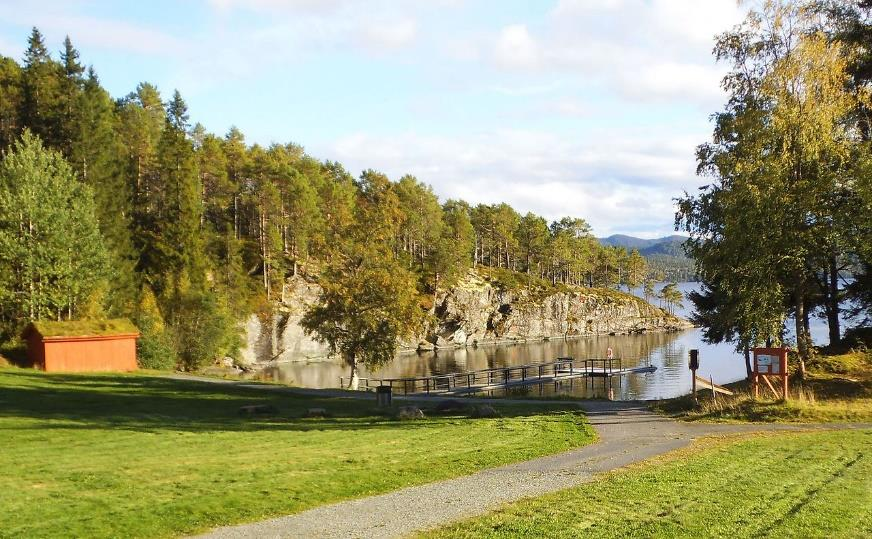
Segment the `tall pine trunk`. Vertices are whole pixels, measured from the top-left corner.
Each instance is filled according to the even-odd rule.
[[[830,345],[834,345],[839,344],[841,337],[839,314],[838,268],[836,259],[833,255],[829,261],[828,281],[827,283],[828,291],[827,295],[828,307],[826,310],[828,321],[829,337]]]
[[[746,369],[747,379],[750,381],[753,375],[753,370],[751,360],[750,350],[747,344],[744,348],[744,356]]]
[[[802,284],[798,284],[794,292],[795,310],[795,328],[797,343],[797,350],[799,358],[800,368],[800,377],[805,379],[806,369],[805,361],[808,357],[809,349],[808,336],[806,332],[806,317],[804,291]]]

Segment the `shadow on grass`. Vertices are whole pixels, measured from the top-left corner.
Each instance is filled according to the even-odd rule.
[[[67,375],[12,370],[0,370],[0,418],[44,420],[34,424],[16,424],[11,428],[56,429],[124,429],[148,432],[173,431],[199,432],[220,431],[312,431],[425,428],[462,421],[482,421],[468,418],[464,412],[453,412],[438,416],[431,403],[402,403],[389,410],[380,409],[366,400],[332,397],[315,397],[241,387],[234,384],[219,384],[140,375],[100,374]],[[495,406],[504,418],[552,415],[559,407],[549,407]],[[397,421],[393,416],[398,407],[413,404],[419,406],[429,418],[422,421]],[[277,413],[250,417],[240,415],[240,407],[253,404],[273,406]],[[329,415],[325,418],[304,418],[309,408],[324,408]]]

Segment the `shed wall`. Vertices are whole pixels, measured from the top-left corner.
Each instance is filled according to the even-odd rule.
[[[102,371],[131,371],[137,369],[136,356],[136,341],[134,337],[127,336],[112,339],[86,340],[44,341],[44,369],[48,372],[54,371],[75,372]]]

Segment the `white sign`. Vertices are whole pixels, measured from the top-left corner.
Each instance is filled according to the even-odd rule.
[[[772,374],[780,374],[780,357],[776,355],[761,354],[756,356],[757,371],[761,373]]]

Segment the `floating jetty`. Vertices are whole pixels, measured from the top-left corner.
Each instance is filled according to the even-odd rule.
[[[587,359],[559,358],[552,362],[521,365],[445,374],[416,377],[394,378],[359,378],[358,383],[358,391],[373,391],[380,386],[390,386],[393,393],[407,395],[466,395],[526,386],[552,384],[556,386],[562,382],[583,378],[608,378],[624,376],[629,374],[655,372],[656,367],[651,365],[638,366],[625,368],[621,358],[603,359]],[[340,377],[340,387],[344,387],[348,378]]]

